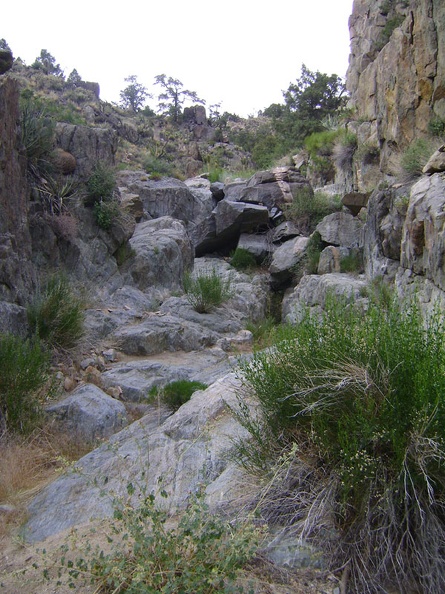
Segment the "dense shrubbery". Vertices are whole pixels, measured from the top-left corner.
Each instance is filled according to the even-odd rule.
[[[95,166],[93,171],[86,184],[87,194],[86,204],[92,206],[96,222],[101,229],[108,230],[119,216],[120,213],[119,204],[114,195],[116,185],[115,174],[113,170],[102,162],[98,162]]]
[[[425,327],[415,306],[402,308],[395,300],[384,299],[380,305],[372,300],[367,311],[342,303],[329,303],[321,317],[307,315],[297,326],[285,329],[273,349],[258,354],[240,369],[246,385],[259,402],[261,415],[253,417],[244,401],[240,400],[239,418],[251,435],[251,441],[239,443],[238,452],[246,467],[263,474],[269,470],[273,479],[265,491],[263,511],[269,520],[277,520],[299,536],[314,541],[323,548],[335,567],[347,567],[350,574],[350,592],[380,593],[392,586],[401,591],[439,592],[445,589],[445,562],[443,554],[445,535],[445,338],[442,321],[432,316]]]
[[[297,191],[294,195],[292,203],[286,206],[284,211],[287,219],[297,222],[301,226],[305,226],[309,232],[314,230],[316,225],[327,215],[341,209],[341,202],[338,196],[330,196],[320,192],[313,193],[312,187],[308,186]]]
[[[184,275],[183,285],[188,301],[197,312],[202,313],[208,313],[215,307],[219,306],[225,301],[231,297],[231,284],[230,279],[223,280],[214,269],[211,271],[204,272],[198,275],[194,276],[189,273]]]
[[[39,338],[50,347],[68,349],[74,347],[83,334],[83,318],[82,303],[74,294],[66,278],[62,276],[55,276],[50,278],[42,290],[37,293],[33,301],[28,307],[28,320],[31,328]]]
[[[243,270],[255,268],[257,264],[256,260],[253,254],[246,249],[237,247],[231,256],[230,263],[232,266],[238,270]]]
[[[53,148],[55,128],[55,121],[48,113],[41,101],[34,97],[32,91],[27,90],[22,93],[20,102],[21,122],[21,139],[27,159],[28,170],[34,176],[39,178],[42,172],[47,171],[50,167],[50,154]]]
[[[6,430],[16,432],[27,433],[35,427],[36,422],[40,419],[42,411],[39,393],[49,379],[49,358],[38,340],[25,340],[17,336],[2,334],[0,338],[0,434]]]
[[[151,394],[151,396],[157,395],[172,411],[176,411],[184,404],[189,401],[194,392],[199,390],[203,390],[207,388],[207,385],[197,381],[183,380],[177,380],[166,385],[160,389],[156,388]]]

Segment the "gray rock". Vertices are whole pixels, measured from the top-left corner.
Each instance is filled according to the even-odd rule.
[[[271,257],[274,251],[274,247],[270,239],[270,234],[265,233],[259,234],[247,234],[245,233],[240,235],[237,247],[238,248],[248,251],[255,259],[258,264],[261,264],[265,260]]]
[[[349,213],[343,212],[337,212],[326,216],[317,226],[316,229],[320,234],[323,241],[328,244],[346,247],[359,247],[363,245],[362,231],[363,227],[363,222]]]
[[[422,170],[424,174],[431,174],[440,172],[445,171],[445,145],[442,145],[435,151]]]
[[[183,274],[188,269],[192,267],[193,259],[193,250],[191,242],[184,226],[181,222],[170,217],[162,217],[151,221],[147,221],[137,224],[135,231],[129,243],[133,253],[129,257],[122,266],[122,273],[126,274],[127,284],[132,284],[142,291],[150,290],[154,286],[159,286],[176,289],[181,286]]]
[[[331,273],[341,273],[341,262],[342,258],[349,256],[351,254],[351,250],[349,248],[332,246],[328,246],[321,252],[317,271],[319,275]]]
[[[28,506],[28,519],[23,532],[25,539],[31,542],[37,542],[70,527],[83,524],[94,518],[102,518],[113,513],[111,494],[125,495],[128,483],[143,485],[147,493],[157,493],[164,488],[169,496],[165,503],[172,512],[187,505],[189,494],[196,492],[203,484],[207,485],[208,501],[211,506],[234,505],[243,494],[245,484],[243,476],[227,456],[235,437],[245,437],[245,432],[234,419],[227,406],[236,406],[236,394],[241,384],[232,373],[216,382],[205,391],[198,392],[173,415],[158,428],[153,429],[151,416],[147,415],[110,438],[109,443],[101,446],[78,461],[77,468],[63,474],[39,493]],[[136,506],[138,499],[136,493],[133,502]],[[219,480],[224,473],[224,481]]]
[[[127,416],[125,406],[105,393],[99,388],[92,384],[86,384],[81,386],[68,396],[60,401],[46,408],[46,412],[52,417],[66,430],[72,434],[89,442],[105,438],[122,429],[127,423]]]
[[[298,236],[280,245],[274,252],[271,263],[269,267],[269,271],[273,284],[278,285],[284,284],[292,278],[295,272],[295,268],[303,259],[305,255],[307,244],[310,238]]]

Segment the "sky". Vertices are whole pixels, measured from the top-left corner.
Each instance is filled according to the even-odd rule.
[[[219,2],[208,0],[129,0],[115,3],[101,0],[77,0],[68,4],[56,0],[21,0],[4,4],[1,11],[0,37],[6,40],[16,58],[20,57],[28,65],[32,64],[42,49],[47,49],[68,76],[75,68],[83,80],[98,82],[102,101],[120,102],[120,93],[127,85],[125,78],[132,75],[155,96],[146,103],[156,110],[159,86],[153,86],[155,76],[162,74],[180,80],[186,89],[196,92],[209,105],[221,103],[220,110],[246,117],[252,115],[274,103],[283,103],[283,91],[300,77],[302,63],[310,70],[345,77],[348,65],[349,47],[348,19],[352,11],[352,0],[263,0],[226,0]]]

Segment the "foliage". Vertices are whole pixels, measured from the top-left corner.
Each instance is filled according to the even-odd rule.
[[[347,256],[343,256],[340,260],[340,271],[343,273],[361,273],[363,270],[363,258],[361,250],[351,250]]]
[[[63,71],[60,66],[60,65],[56,63],[56,59],[45,49],[41,49],[40,56],[39,55],[31,66],[31,67],[35,69],[42,70],[45,74],[57,76],[63,78]]]
[[[81,83],[82,82],[82,78],[81,77],[76,69],[73,69],[69,75],[67,79],[67,85],[75,87]]]
[[[295,83],[291,83],[288,88],[283,94],[285,102],[283,106],[271,106],[264,112],[271,115],[275,132],[279,135],[283,151],[288,151],[302,145],[305,138],[309,135],[323,130],[323,122],[329,116],[335,114],[345,106],[346,100],[344,85],[340,77],[335,74],[330,75],[318,72],[311,72],[303,63],[300,77]]]
[[[52,216],[66,214],[67,210],[67,204],[76,196],[78,189],[77,182],[72,178],[67,177],[61,178],[56,178],[50,175],[47,175],[38,186],[39,195],[45,212]]]
[[[8,334],[0,334],[0,429],[16,432],[27,433],[34,428],[42,413],[41,401],[39,397],[41,391],[49,377],[49,356],[43,349],[38,339],[25,340],[20,337]]]
[[[197,312],[202,313],[208,313],[215,307],[219,306],[225,301],[230,298],[232,293],[231,288],[231,283],[230,278],[224,281],[218,274],[214,268],[212,271],[206,271],[195,276],[189,273],[184,275],[183,285],[188,301]]]
[[[158,96],[158,111],[171,116],[174,122],[178,122],[182,113],[182,107],[185,101],[190,101],[196,104],[205,104],[205,101],[199,98],[195,92],[183,88],[183,83],[177,79],[162,74],[155,77],[155,84],[160,86],[162,91]]]
[[[252,416],[244,398],[240,398],[238,417],[251,434],[251,440],[239,442],[239,452],[246,467],[261,473],[272,469],[263,513],[270,519],[287,524],[297,537],[312,540],[325,550],[334,567],[348,567],[349,576],[348,591],[374,593],[392,590],[405,591],[439,592],[445,588],[445,562],[441,552],[445,537],[445,336],[441,317],[432,315],[425,324],[414,304],[402,307],[394,297],[389,303],[370,302],[366,310],[341,302],[329,302],[321,316],[307,314],[297,326],[285,328],[275,346],[241,365],[241,378],[258,401],[260,413]]]
[[[128,109],[135,113],[141,110],[147,97],[151,97],[146,88],[142,84],[138,83],[136,74],[125,78],[125,82],[129,83],[127,87],[120,92],[121,104],[125,109]]]
[[[405,17],[401,14],[395,14],[390,18],[388,18],[376,42],[376,49],[379,51],[388,43],[392,34],[395,29],[401,25]]]
[[[1,38],[0,41],[0,49],[2,50],[11,51],[11,50],[8,44],[4,38]]]
[[[438,117],[433,117],[428,124],[428,130],[431,135],[441,137],[445,132],[445,120]]]
[[[99,161],[96,164],[87,182],[86,186],[88,197],[88,203],[93,204],[97,202],[110,200],[113,196],[116,184],[114,171],[103,163]]]
[[[97,224],[102,230],[108,231],[119,216],[120,213],[119,204],[114,198],[109,200],[101,200],[94,203],[93,210],[94,216]]]
[[[137,507],[132,506],[131,499],[135,492],[135,488],[131,483],[127,485],[128,498],[114,499],[114,518],[108,538],[110,553],[86,544],[84,556],[71,561],[66,544],[62,548],[60,577],[65,574],[70,587],[75,588],[78,579],[91,575],[91,583],[98,587],[95,591],[109,594],[116,593],[141,594],[161,592],[172,594],[192,593],[196,594],[237,593],[244,592],[243,588],[235,583],[240,570],[254,555],[259,544],[260,534],[250,521],[229,523],[215,514],[211,514],[201,495],[192,498],[175,527],[168,526],[168,513],[162,509],[152,494],[140,493]],[[161,491],[161,497],[167,498],[166,491]]]
[[[207,385],[198,381],[182,380],[178,380],[165,385],[159,392],[161,399],[171,410],[176,411],[184,404],[189,401],[194,392],[200,390],[206,390]],[[158,394],[158,390],[156,390],[156,394]]]
[[[172,164],[168,162],[166,158],[153,156],[154,155],[147,155],[144,160],[143,165],[144,170],[152,176],[160,176],[158,177],[167,176],[172,176],[174,171]]]
[[[257,263],[255,258],[253,254],[246,249],[237,247],[231,256],[230,261],[231,266],[238,270],[243,270],[255,268],[257,267]]]
[[[21,94],[20,105],[21,139],[27,159],[28,171],[35,177],[39,178],[41,173],[47,171],[50,167],[49,157],[53,147],[55,128],[55,122],[53,118],[49,116],[44,106],[36,99],[31,91],[26,90]]]
[[[83,319],[82,302],[74,294],[66,278],[62,275],[55,275],[48,280],[46,284],[36,295],[27,309],[28,321],[36,336],[49,346],[56,348],[68,349],[75,346],[83,334]]]
[[[435,149],[434,143],[430,140],[426,138],[417,138],[407,148],[402,155],[401,160],[401,165],[404,171],[410,176],[419,177],[422,173],[423,168]]]
[[[301,225],[304,224],[308,231],[313,231],[317,223],[328,214],[335,212],[341,209],[341,203],[338,196],[330,196],[321,192],[313,192],[312,188],[309,186],[302,188],[295,192],[292,203],[286,206],[285,211],[286,218],[296,222]]]

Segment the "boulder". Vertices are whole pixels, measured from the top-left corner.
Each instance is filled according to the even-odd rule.
[[[445,144],[439,147],[434,153],[428,161],[422,170],[424,174],[431,174],[445,171]]]
[[[67,528],[87,523],[95,519],[113,515],[112,496],[127,495],[127,484],[145,485],[146,493],[159,493],[162,489],[169,493],[165,503],[172,512],[187,505],[189,494],[194,493],[204,484],[206,500],[212,509],[223,506],[235,505],[245,493],[245,477],[228,456],[235,438],[247,437],[246,433],[234,418],[229,408],[237,405],[237,393],[241,387],[241,383],[232,372],[211,385],[207,390],[196,392],[189,401],[157,428],[152,415],[146,415],[110,438],[108,443],[104,444],[79,460],[75,469],[69,470],[41,490],[28,506],[28,519],[23,531],[24,539],[31,542],[40,541]],[[135,493],[133,504],[137,505],[139,493]]]
[[[342,204],[350,211],[352,215],[357,216],[362,208],[366,208],[369,199],[370,193],[368,192],[349,192],[343,196],[342,200]]]
[[[60,148],[56,148],[51,155],[51,161],[54,166],[56,170],[64,175],[69,175],[75,172],[76,166],[76,160],[74,156],[70,153]]]
[[[285,204],[291,203],[295,195],[303,189],[311,191],[309,183],[299,172],[292,168],[288,167],[279,167],[268,171],[261,171],[254,174],[249,180],[240,197],[241,201],[264,205],[271,209],[274,207],[281,207]]]
[[[363,222],[349,213],[343,212],[337,212],[326,216],[317,226],[316,230],[320,233],[322,241],[329,244],[346,247],[359,247],[363,245],[362,232],[363,226]]]
[[[127,415],[125,407],[122,403],[108,395],[95,385],[91,384],[86,384],[81,386],[64,399],[46,408],[46,413],[58,424],[60,428],[81,439],[90,442],[105,438],[121,430],[127,423]]]
[[[183,223],[170,217],[163,217],[137,224],[133,235],[129,241],[131,252],[129,256],[122,266],[122,272],[125,276],[128,284],[135,286],[143,291],[149,290],[154,286],[160,286],[172,289],[178,289],[181,285],[184,272],[193,266],[193,247]]]
[[[274,251],[274,247],[270,239],[270,235],[266,233],[259,234],[241,233],[237,246],[239,248],[248,251],[255,259],[258,264],[262,263],[267,259],[271,257]]]
[[[322,275],[305,275],[296,287],[287,291],[284,297],[282,305],[282,318],[284,323],[294,324],[300,321],[308,308],[314,309],[316,311],[320,311],[324,308],[327,297],[339,297],[353,301],[357,303],[363,298],[367,285],[366,280],[362,278],[340,273],[334,273]]]
[[[444,174],[436,173],[430,176],[421,178],[412,188],[409,204],[404,224],[401,248],[401,266],[432,281],[434,285],[440,289],[445,291],[445,270],[443,264],[445,256],[445,219],[444,215],[445,201],[445,183]]]
[[[331,273],[341,273],[341,262],[342,258],[347,257],[351,252],[350,248],[331,246],[327,246],[321,253],[320,255],[317,272],[319,275]]]
[[[118,136],[111,128],[102,128],[76,125],[65,123],[57,123],[56,128],[56,143],[58,147],[74,156],[76,163],[76,173],[82,180],[86,180],[91,174],[96,164],[99,162],[111,167],[115,166],[115,157],[117,149]]]
[[[273,254],[271,263],[269,267],[269,272],[271,276],[271,280],[274,286],[279,286],[285,284],[291,280],[295,274],[297,265],[301,263],[306,253],[306,247],[310,238],[299,236],[285,242],[276,249]]]

